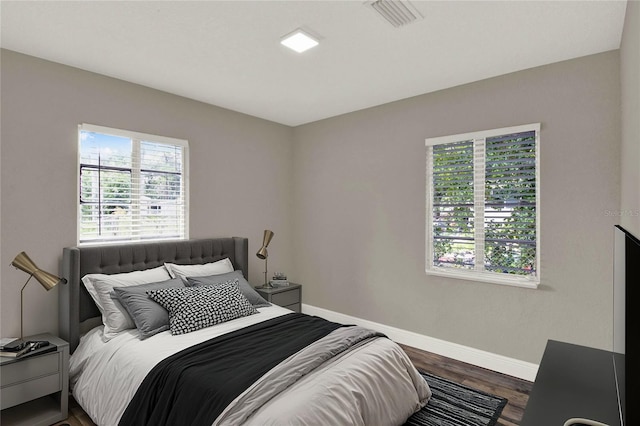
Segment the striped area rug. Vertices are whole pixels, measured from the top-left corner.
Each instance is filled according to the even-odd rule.
[[[495,396],[424,372],[420,372],[431,388],[432,396],[427,405],[408,419],[404,426],[491,426],[495,425],[508,399]]]

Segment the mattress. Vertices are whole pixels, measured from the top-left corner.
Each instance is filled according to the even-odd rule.
[[[212,424],[218,425],[249,424],[261,425],[274,424],[304,424],[387,425],[402,424],[410,415],[424,406],[431,395],[429,387],[399,346],[385,337],[374,337],[359,342],[349,349],[309,367],[316,357],[317,350],[311,347],[280,363],[239,395]],[[185,334],[173,335],[168,330],[141,341],[136,328],[122,332],[107,342],[102,338],[103,326],[95,327],[83,336],[78,347],[70,358],[70,384],[73,396],[97,425],[116,425],[147,375],[161,361],[192,346],[255,324],[292,313],[287,309],[273,305],[257,309],[258,313]],[[323,339],[319,344],[338,343],[348,337],[335,332]],[[302,374],[302,364],[307,366]]]

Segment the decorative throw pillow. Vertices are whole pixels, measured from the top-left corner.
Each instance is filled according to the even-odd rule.
[[[114,288],[114,295],[125,308],[133,320],[137,329],[139,330],[141,341],[158,333],[169,329],[169,315],[167,310],[148,296],[147,291],[152,290],[157,290],[165,288],[184,288],[184,284],[180,278],[176,278],[160,282],[145,284],[127,287],[118,287]]]
[[[104,325],[103,340],[107,341],[114,337],[119,333],[127,329],[135,328],[135,324],[124,307],[111,298],[111,293],[115,287],[125,287],[142,284],[164,281],[171,278],[164,266],[141,271],[136,271],[128,273],[114,274],[90,274],[86,275],[81,279],[102,314],[102,321]]]
[[[190,286],[217,285],[224,283],[230,280],[238,280],[240,291],[254,307],[266,307],[272,305],[264,299],[260,295],[247,281],[244,277],[242,271],[238,270],[233,272],[223,274],[204,277],[188,277],[187,280]]]
[[[230,259],[226,258],[215,262],[205,264],[187,265],[181,265],[170,263],[164,263],[172,279],[178,277],[182,279],[184,284],[188,287],[187,277],[192,277],[216,275],[235,271]]]
[[[175,335],[187,333],[238,318],[259,313],[239,291],[237,279],[215,286],[205,286],[178,288],[171,288],[147,291],[148,296],[164,307],[169,313],[170,332]]]

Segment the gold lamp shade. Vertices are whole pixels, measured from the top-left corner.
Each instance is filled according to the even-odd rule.
[[[24,251],[17,255],[11,263],[11,265],[27,273],[35,278],[47,291],[50,290],[59,283],[62,279],[48,272],[39,269]]]
[[[262,247],[260,249],[256,254],[257,257],[264,260],[268,257],[267,247],[272,239],[274,235],[274,233],[270,230],[265,230],[264,232],[263,243]]]

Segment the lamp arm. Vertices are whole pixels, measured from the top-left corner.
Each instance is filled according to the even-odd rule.
[[[27,280],[23,286],[21,290],[21,294],[22,292],[30,280],[30,279],[34,276],[30,274]]]
[[[21,290],[21,298],[20,302],[21,312],[20,333],[20,340],[22,341],[24,336],[23,333],[23,292],[26,286],[32,277],[31,273],[23,286]]]
[[[268,267],[267,269],[268,261],[268,257],[266,257],[265,260],[265,271],[264,273],[265,277],[264,282],[265,286],[267,285],[268,281],[267,277],[268,273]]]

